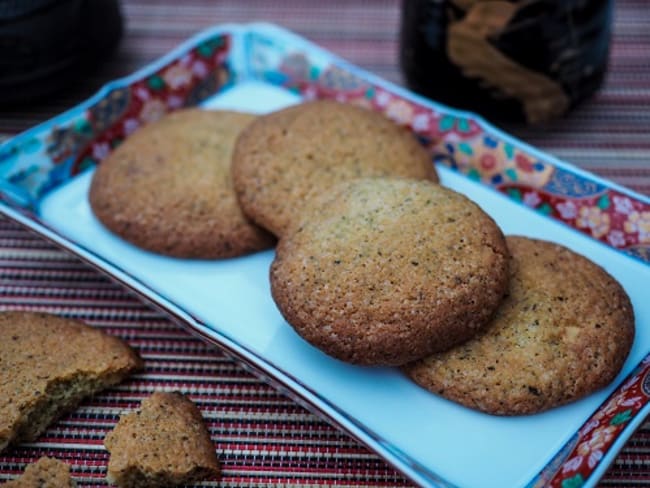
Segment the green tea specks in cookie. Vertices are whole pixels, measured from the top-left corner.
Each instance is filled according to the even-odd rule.
[[[252,219],[278,236],[282,235],[291,221],[296,219],[306,201],[316,194],[336,183],[358,177],[393,176],[437,181],[437,177],[429,154],[409,131],[380,114],[363,108],[331,101],[317,101],[304,103],[260,117],[244,130],[238,139],[233,156],[233,178],[236,191],[243,209]]]
[[[233,187],[230,173],[232,149],[239,132],[254,119],[252,115],[234,112],[187,109],[169,114],[159,121],[148,125],[135,132],[99,165],[93,177],[89,197],[92,210],[99,220],[114,233],[142,248],[170,256],[193,258],[229,258],[271,247],[274,242],[272,236],[249,220],[240,209]]]
[[[65,463],[56,459],[47,457],[42,457],[36,462],[28,465],[21,476],[4,484],[3,487],[8,488],[75,488],[77,485],[70,475],[70,467]]]
[[[167,393],[157,392],[143,400],[140,410],[122,416],[113,431],[106,436],[104,444],[110,452],[107,480],[123,488],[138,487],[165,487],[191,483],[207,479],[217,478],[220,474],[220,465],[211,440],[199,410],[188,398],[178,393]]]
[[[392,178],[365,178],[342,183],[311,201],[296,224],[280,240],[270,274],[273,298],[284,317],[302,337],[325,352],[344,361],[372,365],[398,365],[453,346],[472,337],[488,322],[506,292],[508,273],[508,254],[502,233],[491,218],[465,196],[428,181]]]
[[[85,397],[118,383],[142,366],[141,360],[129,346],[119,339],[75,320],[63,318],[48,314],[21,312],[2,312],[0,316],[0,426],[0,451],[11,443],[35,440],[57,416],[73,408]]]
[[[509,236],[506,240],[511,254],[509,295],[501,306],[489,327],[475,338],[449,351],[431,356],[406,366],[404,370],[416,382],[427,389],[464,405],[493,414],[508,415],[535,413],[579,399],[609,384],[619,372],[630,350],[634,335],[634,316],[629,298],[620,284],[595,263],[558,244],[521,237]]]

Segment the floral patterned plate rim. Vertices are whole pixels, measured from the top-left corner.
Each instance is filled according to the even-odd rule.
[[[650,314],[642,289],[650,278],[650,200],[555,159],[495,129],[479,117],[428,101],[359,69],[286,30],[266,24],[216,26],[195,36],[166,56],[126,78],[108,84],[88,101],[0,145],[0,211],[79,256],[179,319],[195,333],[231,352],[300,402],[321,413],[373,449],[418,484],[434,486],[594,486],[614,456],[648,412],[648,362],[643,358],[650,349],[650,338],[643,328]],[[445,184],[468,194],[495,217],[506,233],[520,233],[559,241],[593,258],[620,280],[631,295],[638,320],[638,335],[623,371],[611,386],[577,403],[536,416],[497,418],[470,411],[416,388],[394,370],[361,368],[340,364],[301,342],[281,320],[263,282],[272,252],[220,263],[171,260],[133,249],[98,226],[88,210],[85,194],[92,168],[140,126],[175,108],[199,104],[262,111],[287,103],[316,98],[331,98],[376,109],[412,129],[430,150]],[[185,296],[169,283],[185,283],[190,291]],[[199,293],[208,284],[216,298]],[[235,326],[248,323],[254,334]],[[221,276],[215,283],[205,276]]]

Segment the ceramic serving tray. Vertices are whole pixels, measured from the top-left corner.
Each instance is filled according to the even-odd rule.
[[[129,77],[108,84],[88,101],[0,145],[0,212],[62,246],[142,296],[206,340],[223,348],[289,395],[356,437],[419,485],[477,487],[594,486],[627,439],[648,414],[650,326],[650,200],[555,159],[495,129],[479,117],[433,103],[355,67],[290,32],[268,24],[221,25],[198,34],[171,53]],[[93,217],[86,198],[93,168],[137,128],[179,107],[195,105],[211,108],[227,108],[262,113],[314,98],[330,98],[375,109],[411,128],[430,150],[443,184],[469,196],[493,217],[507,234],[520,234],[555,241],[584,254],[607,269],[626,288],[635,309],[637,332],[633,348],[621,373],[610,386],[578,402],[533,416],[496,417],[465,408],[420,389],[395,369],[352,366],[330,358],[301,340],[281,316],[271,298],[268,276],[273,251],[222,261],[172,259],[142,251],[106,231]]]

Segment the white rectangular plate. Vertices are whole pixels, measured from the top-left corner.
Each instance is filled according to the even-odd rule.
[[[619,280],[630,296],[637,316],[637,334],[632,351],[619,377],[611,386],[578,402],[537,415],[509,417],[491,416],[459,406],[415,386],[396,369],[359,367],[333,360],[303,341],[282,318],[271,298],[268,276],[273,251],[223,261],[189,260],[164,257],[140,250],[108,232],[93,216],[86,197],[93,169],[71,175],[41,194],[23,190],[3,170],[0,155],[0,177],[5,177],[5,203],[0,207],[5,214],[29,226],[103,270],[186,323],[194,331],[209,340],[222,345],[361,440],[419,484],[436,486],[491,487],[523,487],[536,480],[537,476],[650,350],[648,287],[650,268],[646,263],[575,230],[561,222],[512,200],[508,196],[443,164],[436,165],[443,184],[470,197],[495,219],[506,234],[518,234],[555,241],[591,258]],[[255,70],[241,68],[235,82],[200,102],[207,109],[225,108],[262,113],[300,102],[303,95],[312,96],[309,88],[288,90],[282,83],[270,82],[268,76],[255,76]],[[249,27],[226,26],[219,29],[232,32],[231,67],[243,62],[235,56],[252,56],[255,65],[255,52],[251,53],[250,34],[258,32],[326,59],[328,55],[312,45],[275,27],[258,25]],[[585,486],[594,484],[642,416],[622,430],[618,441],[606,451]],[[39,137],[44,145],[51,127],[73,123],[83,111],[73,111],[15,140],[14,145]],[[388,91],[423,102],[410,94],[357,70],[354,75]],[[210,35],[205,32],[175,52],[177,57]],[[579,177],[585,174],[548,158]],[[121,82],[126,85],[142,78],[141,73]],[[158,68],[176,58],[171,55],[159,62]],[[30,157],[23,155],[11,162],[16,165]],[[508,139],[513,144],[538,154],[517,141]],[[600,185],[615,186],[589,176]],[[646,205],[646,198],[629,195]],[[508,137],[493,129],[498,137]],[[617,187],[616,192],[630,193]]]

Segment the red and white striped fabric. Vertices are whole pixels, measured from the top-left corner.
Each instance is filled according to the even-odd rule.
[[[0,219],[0,309],[41,311],[77,318],[127,340],[145,359],[146,370],[126,382],[86,401],[77,409],[54,424],[34,443],[13,447],[0,454],[0,481],[21,473],[25,464],[43,455],[53,456],[69,463],[80,486],[103,486],[108,454],[103,445],[104,435],[113,428],[121,412],[137,407],[142,399],[154,391],[180,391],[189,395],[202,412],[223,464],[223,480],[219,486],[232,487],[294,485],[307,486],[333,485],[342,486],[399,486],[407,484],[403,478],[379,459],[345,435],[315,417],[286,397],[258,380],[218,350],[189,335],[186,331],[79,261],[11,222]],[[212,486],[216,483],[205,483],[200,486]]]

